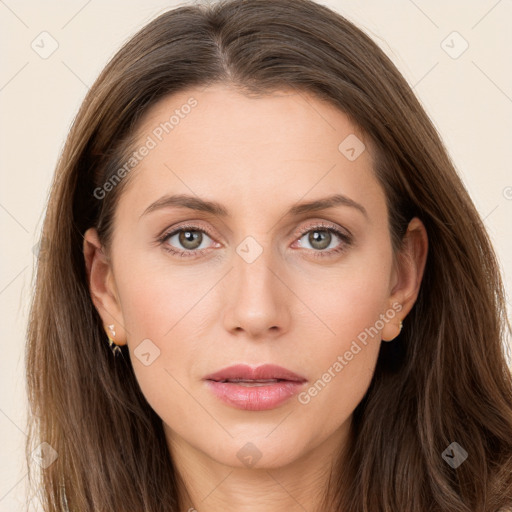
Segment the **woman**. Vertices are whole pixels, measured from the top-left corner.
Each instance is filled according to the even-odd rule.
[[[507,327],[504,293],[496,258],[483,225],[435,129],[402,76],[375,43],[340,15],[309,0],[232,0],[208,6],[187,6],[166,12],[145,27],[117,53],[90,90],[73,125],[57,169],[43,229],[46,253],[39,263],[28,334],[27,373],[32,417],[27,455],[43,442],[40,480],[45,511],[156,511],[279,510],[496,512],[512,505],[512,381],[501,344]]]

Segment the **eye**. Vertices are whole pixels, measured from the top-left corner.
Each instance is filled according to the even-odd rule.
[[[352,242],[351,236],[341,231],[333,225],[327,224],[318,224],[320,225],[310,226],[302,231],[302,235],[299,240],[300,247],[308,248],[308,244],[314,252],[312,255],[321,257],[328,256],[339,253],[345,250]]]
[[[181,226],[181,227],[165,234],[158,240],[167,251],[184,257],[197,255],[197,253],[203,253],[209,246],[206,239],[212,240],[205,230],[196,226]]]

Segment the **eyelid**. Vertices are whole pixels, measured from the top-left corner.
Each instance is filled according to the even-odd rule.
[[[349,230],[329,221],[319,220],[317,221],[311,221],[311,223],[300,229],[295,236],[299,235],[301,236],[311,230],[317,228],[315,229],[323,228],[327,229],[331,229],[338,232],[348,238],[352,239],[353,237]]]
[[[157,237],[157,239],[166,238],[182,230],[190,229],[191,230],[203,231],[212,238],[216,237],[209,228],[201,226],[193,221],[188,221],[181,225],[178,225],[172,228],[165,228]],[[311,221],[305,226],[294,232],[294,236],[300,236],[312,229],[322,227],[328,229],[333,229],[337,231],[346,232],[346,237],[353,238],[352,234],[349,230],[329,221],[321,220]]]
[[[191,230],[205,232],[211,239],[215,238],[210,229],[199,225],[194,223],[194,221],[190,221],[183,224],[175,226],[171,228],[167,228],[161,232],[161,234],[157,236],[157,240],[160,241],[164,240],[177,233],[177,232],[184,231],[188,229]]]

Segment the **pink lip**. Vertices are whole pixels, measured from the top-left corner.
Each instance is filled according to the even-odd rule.
[[[240,409],[258,411],[271,409],[280,405],[294,395],[297,394],[307,380],[303,377],[291,371],[279,366],[268,364],[253,368],[247,365],[237,365],[226,368],[209,375],[204,378],[210,390],[220,399],[229,405]],[[222,382],[234,379],[240,379],[248,381],[279,379],[276,382],[251,386],[233,382]]]
[[[244,379],[248,380],[271,379],[278,379],[299,382],[303,382],[307,380],[304,377],[282,367],[270,364],[265,364],[257,367],[253,367],[244,364],[240,364],[224,368],[203,378],[206,380],[210,380],[219,381],[231,379]]]

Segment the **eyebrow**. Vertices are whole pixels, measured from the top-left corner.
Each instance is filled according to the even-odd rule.
[[[150,213],[164,208],[173,207],[184,208],[196,211],[206,212],[216,216],[225,217],[229,216],[228,210],[218,202],[205,200],[194,196],[183,194],[165,195],[160,198],[147,207],[140,217],[142,217]],[[315,212],[339,206],[346,206],[354,208],[360,211],[368,220],[368,214],[365,207],[346,196],[341,194],[336,194],[327,197],[297,204],[291,207],[285,215],[292,216],[296,216],[305,213]]]

